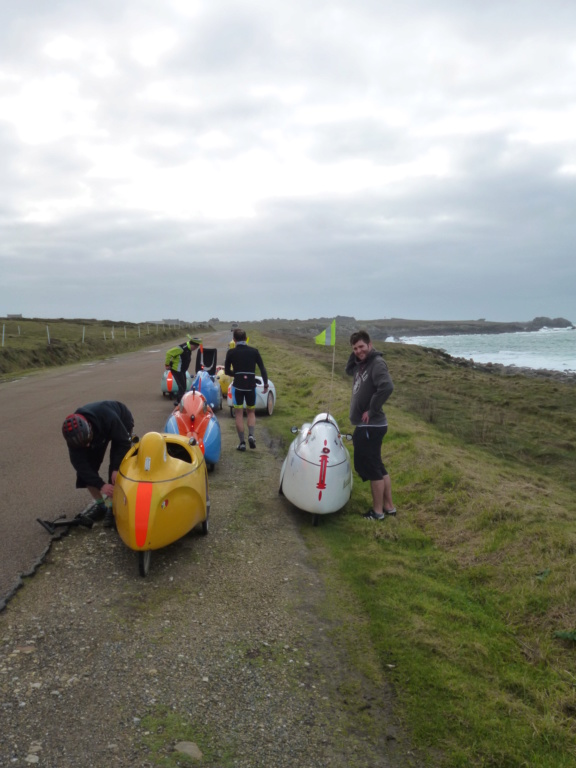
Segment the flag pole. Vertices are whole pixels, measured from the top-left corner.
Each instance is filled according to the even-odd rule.
[[[332,362],[332,367],[330,387],[329,402],[329,406],[327,412],[329,415],[331,410],[332,397],[333,383],[335,367],[335,357],[336,339],[334,339],[333,351]]]
[[[333,384],[335,365],[336,330],[336,321],[334,318],[329,327],[315,337],[315,344],[328,345],[333,346],[332,367],[329,395],[329,400],[327,404],[327,413],[329,414],[331,409]]]

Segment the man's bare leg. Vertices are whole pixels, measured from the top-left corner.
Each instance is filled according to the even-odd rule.
[[[240,441],[244,441],[244,425],[243,408],[235,408],[234,411],[235,423],[237,431]]]
[[[249,443],[251,449],[256,447],[254,431],[255,433],[256,414],[255,409],[247,409],[247,422],[249,434]]]
[[[388,512],[395,509],[394,504],[392,499],[391,480],[388,474],[383,477],[384,486],[383,497],[383,511]]]
[[[384,495],[385,488],[384,479],[376,480],[370,481],[371,490],[373,502],[373,510],[377,515],[381,515],[383,513]]]

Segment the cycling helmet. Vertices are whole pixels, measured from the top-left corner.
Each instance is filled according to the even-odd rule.
[[[62,426],[62,433],[68,444],[75,447],[85,447],[90,443],[93,434],[91,425],[84,416],[78,413],[73,413],[66,417]]]

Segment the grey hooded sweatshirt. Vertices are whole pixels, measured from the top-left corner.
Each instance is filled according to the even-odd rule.
[[[382,408],[392,393],[394,388],[387,365],[380,352],[372,349],[364,361],[360,362],[352,352],[345,368],[347,374],[354,376],[353,390],[350,406],[350,423],[355,426],[362,425],[362,413],[369,411],[369,424],[364,426],[379,427],[387,426],[387,420]]]

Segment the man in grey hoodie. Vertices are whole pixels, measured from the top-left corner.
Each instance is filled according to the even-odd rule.
[[[382,441],[387,431],[387,419],[382,407],[392,393],[394,387],[386,364],[381,353],[374,350],[369,334],[362,330],[351,334],[350,341],[352,352],[346,366],[346,373],[354,377],[353,389],[350,407],[350,420],[355,429],[353,436],[355,470],[363,481],[370,481],[373,506],[363,517],[372,520],[382,520],[397,513],[392,500],[391,482],[390,477],[382,461],[381,454]]]

